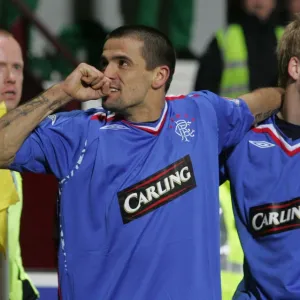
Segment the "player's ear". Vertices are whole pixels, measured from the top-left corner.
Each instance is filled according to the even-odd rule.
[[[153,74],[152,87],[154,89],[158,89],[162,87],[166,82],[168,79],[170,75],[170,71],[168,66],[160,66],[156,68],[155,69]]]
[[[289,62],[288,67],[288,73],[291,78],[296,81],[297,80],[300,78],[300,62],[298,58],[296,57],[292,57]]]

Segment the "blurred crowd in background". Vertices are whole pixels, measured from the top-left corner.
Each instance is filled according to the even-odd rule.
[[[64,1],[68,11],[67,21],[61,21],[62,11],[49,11],[49,17],[53,23],[63,24],[53,32],[53,28],[47,27],[47,23],[39,13],[40,10],[44,13],[46,0],[0,0],[0,26],[15,33],[23,46],[26,62],[26,69],[40,81],[58,80],[68,74],[74,68],[74,62],[85,61],[97,67],[103,41],[106,35],[112,29],[112,24],[120,25],[137,23],[157,27],[167,34],[176,47],[178,59],[194,59],[203,63],[203,73],[209,76],[203,81],[202,75],[196,85],[197,88],[206,88],[219,91],[214,85],[218,85],[218,79],[221,67],[219,51],[216,39],[212,38],[210,45],[208,36],[202,36],[208,46],[208,53],[204,53],[206,48],[202,46],[203,41],[199,40],[199,50],[195,41],[191,50],[191,41],[195,32],[194,26],[211,28],[210,35],[214,35],[214,26],[208,24],[206,19],[201,20],[201,15],[194,12],[198,10],[205,14],[206,9],[210,15],[215,10],[217,16],[211,16],[210,23],[214,23],[225,28],[229,24],[239,24],[243,27],[246,39],[252,36],[255,32],[259,33],[260,39],[256,38],[256,51],[260,46],[260,42],[269,46],[264,51],[269,51],[270,55],[274,54],[274,42],[267,32],[274,26],[284,26],[300,8],[300,1],[296,0],[228,0],[224,5],[223,1],[191,0],[184,1],[178,0],[157,1],[137,0],[113,0],[111,5],[117,5],[110,14],[116,19],[110,24],[101,21],[101,16],[95,14],[101,10],[101,15],[105,14],[105,4],[98,4],[104,0],[87,0],[83,1],[75,0]],[[67,51],[68,58],[52,42],[38,43],[35,38],[45,38],[44,34],[40,35],[34,33],[40,29],[27,17],[31,14],[36,15],[38,19]],[[260,55],[260,51],[257,51],[257,57],[252,58],[256,64],[267,63]],[[207,2],[214,2],[215,8],[210,8]],[[56,5],[58,9],[62,9],[52,1],[47,6]],[[276,69],[275,63],[272,67],[274,73]],[[256,82],[250,87],[257,87]],[[28,15],[23,14],[28,10]],[[221,16],[219,10],[223,11]]]

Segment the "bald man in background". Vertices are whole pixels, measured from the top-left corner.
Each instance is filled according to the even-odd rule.
[[[14,184],[11,188],[15,188],[17,191],[19,200],[16,204],[12,205],[8,208],[8,243],[9,253],[8,257],[9,261],[9,279],[10,287],[9,300],[34,300],[39,298],[38,292],[31,282],[23,267],[19,240],[20,230],[20,222],[21,218],[23,201],[22,196],[22,179],[20,174],[16,172],[11,172],[11,174]],[[22,52],[20,46],[13,36],[8,32],[0,29],[0,103],[5,104],[6,110],[10,111],[18,106],[22,95],[23,73],[24,64],[22,56]]]

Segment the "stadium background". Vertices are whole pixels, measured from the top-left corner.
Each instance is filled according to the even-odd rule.
[[[25,71],[24,91],[22,102],[26,101],[50,85],[61,79],[80,61],[87,61],[92,64],[96,65],[101,52],[102,40],[106,33],[118,26],[127,23],[135,23],[137,15],[138,0],[14,0],[0,0],[0,26],[13,32],[21,44],[24,54],[26,66]],[[57,261],[56,250],[58,242],[56,228],[56,202],[57,184],[55,179],[48,175],[25,174],[23,175],[24,189],[24,204],[21,227],[21,242],[23,262],[31,277],[41,293],[41,300],[57,299],[57,276],[56,271]],[[237,1],[215,0],[193,0],[192,15],[187,21],[191,34],[186,48],[179,56],[173,82],[169,94],[184,94],[193,90],[196,74],[199,64],[198,60],[215,31],[224,26],[230,17],[234,15]],[[172,0],[167,0],[159,15],[159,27],[168,32],[168,20],[178,18],[170,7]],[[63,110],[86,108],[98,105],[100,101],[96,100],[86,103],[81,107],[74,101]],[[180,0],[174,0],[184,8],[185,1]]]

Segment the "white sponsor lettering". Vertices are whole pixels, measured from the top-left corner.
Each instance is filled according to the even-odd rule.
[[[252,226],[255,231],[258,231],[268,226],[278,226],[294,220],[300,220],[300,206],[296,206],[298,207],[294,207],[279,211],[274,212],[274,211],[266,213],[259,212],[252,217]]]
[[[188,166],[184,166],[180,171],[176,171],[175,174],[171,174],[162,181],[158,181],[144,190],[138,193],[134,192],[126,197],[124,203],[124,209],[127,213],[132,214],[138,211],[143,205],[147,204],[152,201],[160,198],[167,193],[173,190],[178,186],[181,186],[181,184],[186,182],[191,179],[191,174]]]

